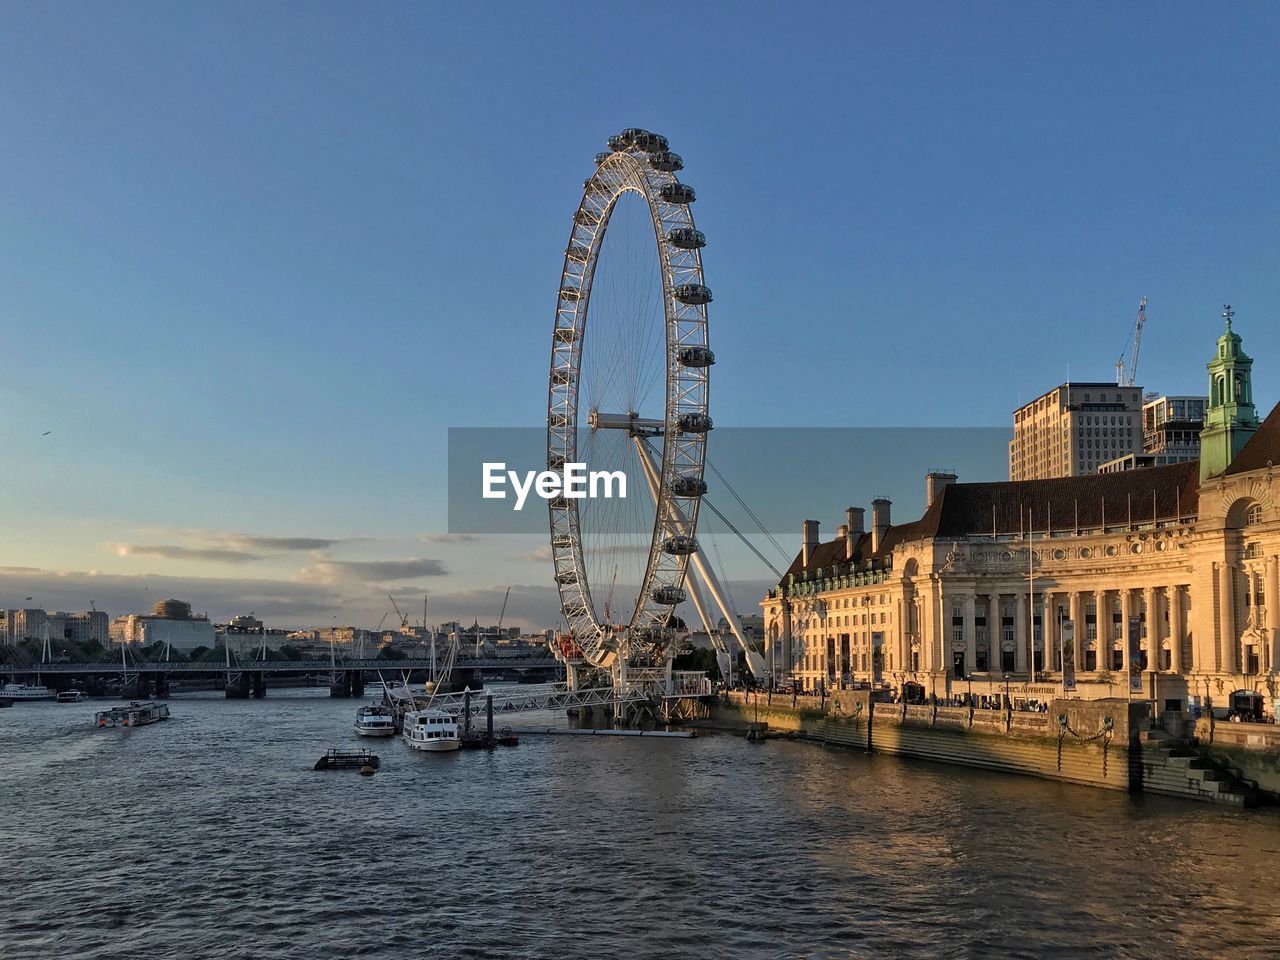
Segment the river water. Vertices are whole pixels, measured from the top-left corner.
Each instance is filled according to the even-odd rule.
[[[91,716],[102,704],[21,704],[0,713],[0,957],[269,958],[380,957],[478,958],[1101,957],[1280,956],[1280,816],[1088,789],[785,742],[754,745],[724,734],[688,740],[525,736],[518,748],[444,755],[412,754],[400,741],[359,741],[351,729],[356,701],[332,700],[318,690],[272,690],[264,701],[226,701],[212,694],[174,698],[171,721],[139,729],[94,730]],[[310,769],[325,748],[373,744],[383,764],[375,777]]]

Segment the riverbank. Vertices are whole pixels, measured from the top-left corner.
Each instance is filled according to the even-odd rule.
[[[784,735],[829,745],[1042,778],[1111,790],[1145,792],[1243,807],[1280,798],[1280,776],[1261,784],[1251,773],[1280,771],[1280,755],[1251,753],[1232,741],[1233,755],[1222,754],[1194,739],[1177,739],[1152,725],[1147,702],[1122,700],[1054,700],[1043,713],[978,708],[874,702],[869,691],[840,691],[825,697],[780,697],[732,692],[717,697],[702,725],[763,736]]]

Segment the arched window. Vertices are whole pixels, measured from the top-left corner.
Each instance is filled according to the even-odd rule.
[[[1248,509],[1246,515],[1246,525],[1255,525],[1262,523],[1262,517],[1263,509],[1261,503],[1254,503]]]

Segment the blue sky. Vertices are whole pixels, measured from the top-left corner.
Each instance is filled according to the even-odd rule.
[[[437,616],[492,618],[509,582],[516,616],[532,624],[551,615],[550,579],[535,542],[442,541],[448,427],[537,425],[543,416],[548,333],[569,218],[606,136],[633,124],[664,132],[683,156],[708,246],[716,422],[741,426],[1006,425],[1015,406],[1065,377],[1108,379],[1141,295],[1151,299],[1138,379],[1152,389],[1199,392],[1225,299],[1257,364],[1255,391],[1264,409],[1280,399],[1280,276],[1277,272],[1280,9],[1268,4],[691,4],[677,7],[589,4],[47,4],[0,9],[0,451],[0,602],[83,608],[92,597],[117,613],[169,588],[218,617],[257,606],[288,623],[376,622],[387,591],[436,596]],[[761,573],[745,560],[729,574],[753,585]]]

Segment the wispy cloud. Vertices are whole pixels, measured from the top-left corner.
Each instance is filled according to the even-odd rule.
[[[234,549],[211,547],[201,547],[193,548],[169,544],[132,544],[122,543],[116,545],[116,553],[121,556],[132,556],[155,557],[174,560],[214,561],[240,564],[263,559],[262,555]]]
[[[447,570],[441,561],[428,558],[412,558],[401,560],[347,561],[329,560],[317,560],[298,574],[297,579],[306,582],[334,585],[352,581],[371,584],[396,582],[422,577],[435,577],[447,575]]]
[[[227,541],[245,549],[260,549],[274,551],[299,552],[328,548],[340,543],[349,541],[335,539],[300,537],[269,537],[241,535],[229,535]]]
[[[426,534],[421,534],[417,539],[423,542],[433,544],[446,544],[472,542],[482,539],[477,535],[458,533],[428,533]]]
[[[326,550],[341,544],[366,539],[362,538],[336,538],[293,536],[266,536],[235,532],[224,532],[197,530],[166,531],[181,543],[121,543],[116,545],[116,553],[121,556],[153,557],[171,560],[215,562],[241,564],[282,557],[290,554]],[[158,535],[165,535],[165,531],[150,531]]]

